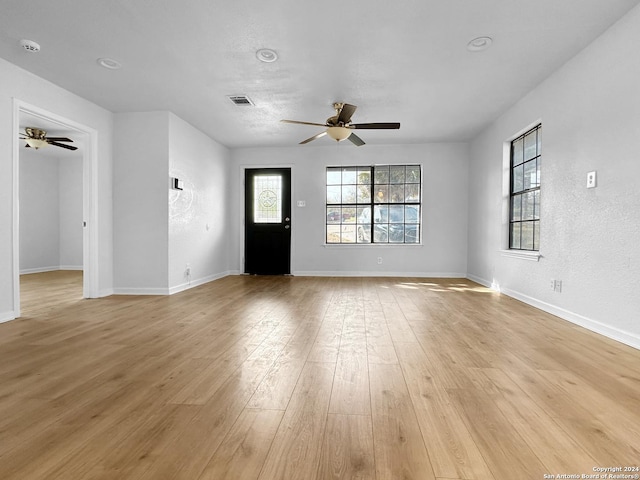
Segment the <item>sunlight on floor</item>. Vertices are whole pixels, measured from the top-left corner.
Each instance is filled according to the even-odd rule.
[[[427,287],[430,291],[447,293],[450,292],[466,292],[464,291],[482,293],[495,294],[500,293],[498,289],[489,288],[476,284],[467,283],[463,282],[459,283],[453,283],[449,285],[444,285],[439,283],[427,282],[401,282],[395,285],[400,288],[417,290],[421,287]]]

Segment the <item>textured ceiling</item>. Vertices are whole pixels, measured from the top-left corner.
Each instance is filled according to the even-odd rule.
[[[333,112],[331,105],[336,100],[358,105],[354,122],[402,122],[399,131],[362,131],[360,136],[369,144],[393,144],[468,140],[640,2],[636,0],[413,0],[390,2],[386,0],[353,0],[313,2],[290,0],[220,2],[208,0],[33,0],[22,2],[1,0],[0,56],[113,112],[170,110],[226,146],[290,146],[323,130],[317,127],[282,124],[280,118],[323,123]],[[486,34],[494,39],[491,49],[477,54],[466,50],[467,41]],[[259,48],[273,48],[280,56],[276,63],[259,63],[255,54]],[[255,102],[254,107],[237,107],[226,96],[245,93]],[[99,57],[110,57],[123,64],[120,70],[108,70],[96,65]],[[40,53],[27,53],[18,43],[26,37],[41,44]],[[324,137],[313,144],[326,144],[332,140]]]

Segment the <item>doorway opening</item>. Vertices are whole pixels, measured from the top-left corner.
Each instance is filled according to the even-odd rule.
[[[21,274],[35,274],[40,276],[39,281],[30,281],[29,285],[41,285],[43,279],[66,278],[67,287],[77,285],[77,294],[80,299],[98,297],[97,286],[97,202],[95,198],[97,179],[97,131],[83,125],[15,99],[14,104],[13,223],[14,318],[21,317]],[[20,139],[28,126],[47,131],[47,137],[71,138],[73,142],[63,142],[79,148],[75,151],[50,144],[38,149],[25,147],[25,141]],[[29,291],[28,298],[54,301],[55,296],[39,295]],[[55,271],[70,271],[70,276],[55,275]]]

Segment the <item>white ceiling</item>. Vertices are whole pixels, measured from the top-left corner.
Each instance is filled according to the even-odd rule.
[[[0,19],[0,56],[113,112],[169,110],[228,147],[257,146],[291,146],[323,129],[319,127],[282,124],[280,118],[324,123],[334,113],[330,105],[336,100],[358,105],[353,122],[401,122],[401,130],[357,132],[368,144],[393,144],[468,140],[633,8],[640,0],[342,0],[306,1],[205,0],[30,0],[26,2],[3,1]],[[494,39],[491,49],[477,54],[466,50],[467,41],[486,34]],[[259,48],[272,48],[280,55],[276,63],[259,63],[255,54]],[[226,96],[245,93],[254,101],[255,107],[237,107]],[[99,57],[112,57],[124,66],[119,70],[108,70],[96,65]],[[21,39],[31,39],[42,45],[39,53],[28,53],[18,45]],[[317,145],[332,141],[326,137],[313,142]]]

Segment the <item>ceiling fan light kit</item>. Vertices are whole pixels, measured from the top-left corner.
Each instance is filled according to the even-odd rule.
[[[347,139],[352,133],[350,129],[346,127],[336,126],[338,127],[329,127],[327,130],[327,135],[338,142]]]
[[[44,140],[43,140],[35,138],[29,138],[25,139],[26,142],[29,147],[36,149],[36,150],[43,147],[47,146],[49,144]]]
[[[357,108],[356,106],[345,103],[336,102],[333,105],[337,115],[328,118],[324,124],[292,120],[281,120],[281,122],[288,123],[306,125],[327,127],[326,130],[307,139],[303,140],[300,144],[305,144],[322,137],[326,135],[339,142],[348,138],[355,146],[361,146],[366,143],[352,131],[355,129],[399,129],[401,124],[396,122],[376,123],[365,123],[357,124],[351,123],[351,118]]]

